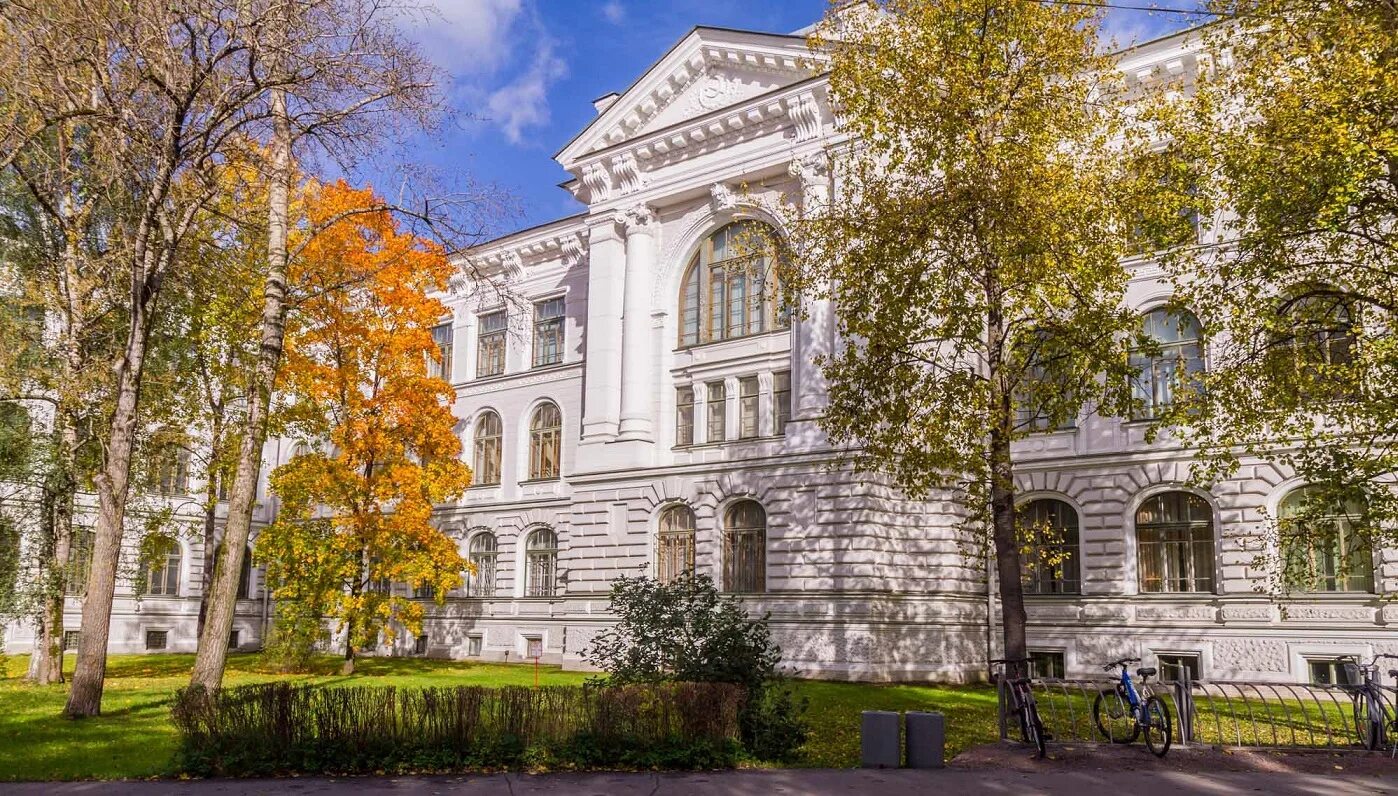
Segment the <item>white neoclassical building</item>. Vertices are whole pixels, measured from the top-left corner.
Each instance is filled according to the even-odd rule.
[[[795,323],[773,304],[762,270],[729,256],[747,224],[780,225],[780,204],[822,202],[832,189],[826,151],[844,138],[822,74],[811,69],[804,37],[700,27],[685,36],[622,93],[596,99],[597,116],[556,154],[586,212],[505,236],[466,253],[472,265],[508,280],[508,299],[489,292],[450,300],[452,315],[437,331],[475,484],[439,518],[479,570],[444,606],[431,606],[423,637],[404,639],[394,653],[511,660],[535,656],[579,666],[590,639],[608,623],[608,586],[617,575],[698,569],[770,617],[788,664],[807,676],[888,680],[964,680],[982,676],[1000,635],[984,562],[966,558],[955,536],[959,508],[950,500],[909,501],[879,477],[842,467],[818,427],[826,392],[812,358],[838,344],[832,307],[816,303]],[[1190,452],[1146,437],[1148,423],[1093,415],[1018,442],[1023,510],[1063,529],[1065,562],[1029,575],[1029,641],[1043,674],[1093,672],[1102,661],[1128,653],[1198,677],[1295,681],[1331,677],[1336,654],[1398,653],[1398,605],[1384,600],[1398,590],[1398,550],[1374,551],[1372,564],[1343,571],[1319,555],[1314,589],[1281,608],[1260,593],[1264,514],[1275,516],[1302,484],[1279,466],[1255,460],[1206,492],[1185,484]],[[174,594],[118,599],[113,649],[135,650],[157,641],[167,649],[193,649],[200,556],[188,549],[175,563]],[[1133,260],[1127,300],[1162,335],[1163,357],[1145,368],[1147,404],[1168,400],[1167,369],[1208,367],[1188,319],[1165,318],[1167,288],[1155,263]],[[1189,78],[1197,61],[1188,37],[1177,35],[1125,51],[1118,62],[1131,81]],[[256,645],[266,630],[267,607],[255,572],[238,618],[241,645]],[[272,442],[267,470],[291,456]],[[16,627],[8,643],[24,649],[27,629]],[[275,511],[275,497],[266,498],[263,521]]]

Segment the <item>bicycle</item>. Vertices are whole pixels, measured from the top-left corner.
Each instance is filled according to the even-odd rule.
[[[1104,670],[1109,672],[1120,666],[1120,680],[1111,687],[1101,689],[1094,699],[1092,709],[1094,722],[1102,736],[1112,743],[1130,744],[1144,733],[1146,746],[1152,754],[1162,759],[1168,752],[1171,744],[1173,722],[1168,704],[1157,694],[1142,700],[1130,675],[1128,667],[1130,663],[1140,662],[1140,658],[1124,658],[1104,665]],[[1142,683],[1158,671],[1153,667],[1139,668],[1136,673]]]
[[[1013,709],[1017,715],[1024,742],[1033,745],[1036,750],[1036,757],[1043,759],[1046,755],[1046,742],[1052,738],[1044,729],[1038,713],[1031,686],[1031,680],[1028,675],[1029,658],[1019,659],[995,659],[990,661],[990,665],[1001,664],[1005,670],[1000,675],[1004,680],[1004,685],[1009,689],[1013,702]],[[1022,665],[1027,676],[1022,677],[1010,676],[1010,668]]]
[[[1351,678],[1355,684],[1339,686],[1351,695],[1353,706],[1353,717],[1356,731],[1360,744],[1366,749],[1373,751],[1384,747],[1386,737],[1391,737],[1395,743],[1395,751],[1398,752],[1398,718],[1387,704],[1379,680],[1379,660],[1386,658],[1398,660],[1398,655],[1388,654],[1377,654],[1367,665],[1354,656],[1341,656],[1336,659],[1337,663],[1351,671]],[[1398,669],[1391,669],[1387,674],[1398,682]]]

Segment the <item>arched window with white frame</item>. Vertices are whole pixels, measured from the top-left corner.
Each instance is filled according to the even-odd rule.
[[[529,480],[556,479],[560,477],[561,467],[562,417],[557,405],[550,401],[540,404],[533,412],[530,423],[530,437]]]
[[[781,302],[776,270],[775,231],[768,225],[753,219],[726,224],[706,238],[688,264],[682,279],[679,300],[679,345],[689,346],[758,334],[789,326],[789,313]]]
[[[1020,539],[1023,549],[1021,565],[1025,594],[1080,594],[1079,543],[1079,522],[1076,510],[1065,501],[1051,498],[1040,498],[1028,502],[1018,509],[1017,518]]]
[[[485,411],[475,423],[473,445],[473,483],[480,485],[499,485],[501,478],[501,461],[503,429],[500,417],[495,411]]]
[[[1174,403],[1179,392],[1197,387],[1204,365],[1200,326],[1196,317],[1188,311],[1176,311],[1161,307],[1150,311],[1142,316],[1143,333],[1153,341],[1152,349],[1135,349],[1130,356],[1130,363],[1134,371],[1132,388],[1139,419],[1157,418]]]
[[[495,596],[497,578],[498,540],[494,533],[482,530],[471,537],[468,549],[468,557],[475,570],[468,578],[468,596],[486,598]]]
[[[733,593],[760,593],[765,591],[766,514],[762,506],[754,500],[740,500],[731,504],[724,512],[722,533],[723,547],[723,586],[725,591]]]
[[[1151,593],[1213,592],[1215,566],[1214,527],[1211,507],[1204,498],[1186,491],[1167,491],[1150,496],[1137,509],[1135,517],[1140,592]]]
[[[559,551],[557,536],[553,530],[546,528],[538,528],[531,532],[527,539],[525,554],[525,597],[551,597],[555,595],[557,584],[558,555]]]
[[[1289,492],[1278,507],[1278,532],[1283,581],[1290,590],[1304,592],[1372,592],[1374,587],[1374,565],[1372,544],[1360,531],[1363,506],[1353,501],[1327,501],[1316,487],[1302,487]]]
[[[692,573],[694,569],[694,558],[696,523],[694,512],[688,505],[674,504],[663,508],[658,518],[657,551],[657,578],[662,582],[669,582],[686,573]]]
[[[145,595],[172,597],[179,595],[180,575],[183,555],[181,546],[173,539],[156,542],[147,559],[148,566]]]

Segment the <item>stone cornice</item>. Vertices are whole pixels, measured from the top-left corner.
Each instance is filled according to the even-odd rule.
[[[795,142],[814,140],[827,132],[823,107],[829,104],[826,75],[818,75],[728,106],[704,113],[667,127],[641,135],[579,158],[574,167],[583,187],[581,199],[593,205],[637,193],[650,184],[649,172],[742,140],[791,128]]]

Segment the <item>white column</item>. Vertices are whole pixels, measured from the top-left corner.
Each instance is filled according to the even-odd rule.
[[[623,218],[626,230],[624,303],[622,317],[621,398],[619,440],[653,441],[654,364],[650,357],[653,333],[650,327],[651,282],[656,260],[656,216],[649,207],[638,205],[624,211]]]
[[[584,409],[582,436],[584,441],[603,441],[615,438],[619,427],[619,399],[621,384],[622,334],[622,294],[625,272],[625,258],[624,243],[615,218],[609,216],[590,229],[590,256],[589,260]]]
[[[819,366],[815,364],[816,357],[829,357],[832,353],[835,334],[832,301],[818,295],[803,300],[804,317],[797,325],[792,378],[794,395],[793,420],[811,420],[821,415],[828,404],[828,384]],[[816,153],[793,160],[789,172],[800,181],[802,192],[802,214],[821,213],[830,200],[830,182],[828,156],[823,153]],[[818,285],[817,294],[828,293],[826,285]]]

